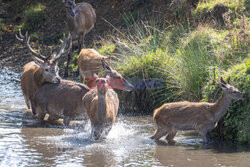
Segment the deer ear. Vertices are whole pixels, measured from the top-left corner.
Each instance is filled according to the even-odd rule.
[[[108,73],[106,76],[106,79],[110,79],[110,75]]]
[[[101,59],[102,65],[103,67],[106,72],[110,72],[111,70],[109,63],[103,58]]]
[[[220,84],[223,90],[225,90],[229,88],[224,84],[222,83]]]
[[[41,67],[43,64],[43,63],[36,59],[34,59],[35,64],[36,64]]]
[[[221,76],[220,80],[220,84],[221,83],[225,85],[227,85],[227,84]]]
[[[94,78],[97,79],[98,79],[98,78],[97,74],[94,74]]]

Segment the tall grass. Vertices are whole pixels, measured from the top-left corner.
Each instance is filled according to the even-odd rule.
[[[222,5],[229,8],[229,9],[234,11],[234,13],[242,13],[245,9],[245,3],[248,3],[247,0],[201,0],[203,1],[199,1],[197,8],[194,10],[194,14],[196,15],[200,14],[204,12],[208,12],[212,11],[215,6],[218,5]]]
[[[202,89],[209,79],[215,79],[215,72],[225,70],[233,64],[240,61],[241,57],[235,52],[235,45],[232,41],[232,37],[229,30],[212,28],[208,25],[203,25],[192,27],[188,24],[184,25],[183,24],[171,25],[166,24],[162,19],[156,19],[162,17],[153,17],[147,21],[137,21],[129,16],[124,16],[125,21],[128,29],[124,32],[116,28],[117,32],[115,36],[111,36],[115,49],[117,61],[114,62],[118,71],[125,76],[139,80],[139,85],[144,84],[144,88],[138,88],[138,83],[134,82],[136,89],[129,99],[123,101],[122,105],[129,106],[133,105],[131,108],[138,111],[151,112],[163,103],[181,100],[198,101],[202,99]],[[147,79],[157,78],[161,80],[161,87],[149,88],[146,85]],[[237,50],[242,50],[242,47],[237,47]]]

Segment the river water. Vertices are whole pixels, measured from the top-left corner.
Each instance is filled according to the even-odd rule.
[[[250,167],[250,149],[245,146],[235,146],[224,143],[216,144],[211,144],[203,147],[201,138],[192,132],[180,132],[175,139],[177,140],[176,146],[170,146],[164,143],[156,143],[149,138],[153,134],[155,126],[150,116],[139,116],[133,117],[123,116],[119,116],[108,136],[106,140],[95,142],[90,138],[90,125],[88,124],[85,129],[81,128],[81,122],[77,122],[69,128],[64,128],[60,125],[46,123],[42,123],[33,119],[31,114],[26,111],[26,106],[22,94],[20,86],[20,75],[11,71],[3,70],[0,73],[0,166],[8,166],[12,167],[17,166],[29,166],[33,167],[38,166],[88,166],[92,167],[113,166],[158,166],[181,167]]]

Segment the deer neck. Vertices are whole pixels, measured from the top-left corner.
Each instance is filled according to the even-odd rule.
[[[67,18],[69,18],[73,19],[75,15],[76,11],[75,13],[76,4],[74,4],[74,5],[70,7],[66,7],[66,14]]]
[[[98,94],[98,116],[100,123],[104,123],[106,120],[107,115],[106,112],[106,106],[107,108],[106,103],[106,92],[105,94],[101,93],[98,91],[97,90]]]
[[[40,88],[44,82],[45,82],[43,77],[41,68],[40,68],[36,69],[36,70],[34,74],[34,78],[35,84],[37,88]]]
[[[232,99],[228,96],[226,92],[223,92],[223,93],[220,99],[215,103],[214,104],[215,109],[212,111],[214,115],[215,119],[214,117],[214,122],[218,122],[221,117],[225,114],[230,105],[232,101]]]
[[[73,32],[75,27],[75,16],[74,18],[75,14],[72,15],[73,12],[74,14],[74,9],[68,9],[67,7],[66,12],[66,20],[65,18],[66,22],[66,29],[70,31],[71,32]],[[69,11],[70,10],[72,11]]]

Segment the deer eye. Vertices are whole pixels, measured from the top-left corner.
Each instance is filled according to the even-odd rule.
[[[44,70],[47,72],[50,70],[46,69]]]

